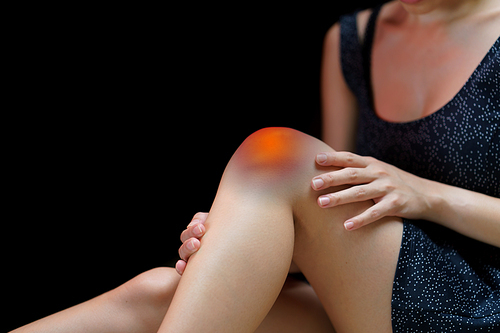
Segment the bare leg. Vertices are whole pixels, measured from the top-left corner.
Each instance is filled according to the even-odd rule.
[[[256,331],[256,333],[271,333],[280,332],[295,333],[335,333],[332,325],[328,317],[317,296],[310,285],[292,278],[288,278],[276,302],[264,320]]]
[[[166,312],[174,293],[180,277],[173,268],[156,268],[140,275],[113,290],[88,301],[57,313],[17,329],[11,333],[60,333],[64,332],[79,333],[87,332],[126,333],[156,333]]]
[[[316,203],[317,194],[310,189],[310,182],[313,177],[331,169],[316,166],[313,159],[318,152],[332,150],[320,141],[296,131],[280,128],[271,128],[256,132],[243,143],[228,164],[206,224],[207,229],[200,252],[192,256],[159,332],[253,332],[263,320],[281,290],[292,257],[311,282],[338,332],[365,331],[391,332],[390,305],[392,285],[402,233],[402,222],[396,218],[387,218],[355,232],[348,232],[343,229],[343,221],[370,207],[372,201],[341,206],[326,210],[319,208]]]
[[[156,333],[165,315],[171,301],[179,280],[177,273],[171,268],[155,268],[138,276],[119,287],[103,295],[20,328],[10,333],[25,333],[32,332],[43,333],[48,332],[52,333],[105,332],[109,333],[113,332],[128,333],[126,332]],[[304,283],[289,278],[272,309],[256,333],[270,333],[280,331],[303,333],[311,332],[318,333],[333,333],[333,328],[319,300],[311,287]]]
[[[159,332],[254,332],[271,308],[279,294],[286,278],[293,254],[294,231],[291,196],[285,192],[289,189],[279,185],[279,181],[290,178],[301,170],[294,167],[298,161],[288,151],[285,141],[289,141],[292,147],[300,145],[299,140],[288,130],[281,131],[262,130],[247,139],[234,155],[225,171],[215,200],[205,225],[207,231],[203,238],[200,250],[192,256]],[[280,166],[291,169],[289,173],[278,170]]]
[[[296,232],[294,262],[298,265],[316,291],[337,332],[392,332],[391,317],[391,306],[392,288],[402,236],[403,225],[399,218],[385,218],[355,231],[349,232],[344,229],[343,222],[369,207],[370,203],[340,206],[331,211],[322,209],[315,205],[318,194],[310,192],[309,199],[305,196],[303,204],[295,210]]]

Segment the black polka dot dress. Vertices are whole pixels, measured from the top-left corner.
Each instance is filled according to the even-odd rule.
[[[500,38],[496,41],[482,61],[456,96],[440,110],[422,119],[404,123],[392,123],[380,119],[374,111],[370,83],[370,56],[376,20],[380,7],[377,7],[369,19],[363,46],[359,43],[355,13],[341,17],[341,63],[346,82],[357,98],[359,106],[359,117],[357,145],[359,154],[377,158],[421,177],[482,193],[500,198]],[[500,249],[471,239],[433,223],[426,221],[405,220],[403,236],[393,288],[392,307],[392,323],[394,332],[500,332]]]

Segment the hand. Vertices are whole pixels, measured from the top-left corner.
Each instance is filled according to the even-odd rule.
[[[359,215],[345,221],[344,226],[347,230],[354,230],[387,216],[394,216],[415,219],[423,218],[430,208],[424,194],[428,181],[371,157],[364,157],[348,152],[330,152],[317,154],[316,161],[320,166],[329,166],[342,167],[342,169],[317,176],[312,181],[312,189],[317,190],[322,190],[330,187],[349,184],[354,186],[331,194],[323,195],[318,198],[319,207],[327,208],[349,203],[371,200],[375,201],[374,205]]]
[[[200,241],[201,237],[205,234],[205,228],[204,224],[208,216],[208,213],[200,213],[195,214],[192,220],[185,230],[182,233],[180,238],[183,243],[179,249],[179,254],[182,260],[179,260],[176,264],[175,268],[180,275],[182,275],[186,267],[188,260],[190,256],[198,251],[201,245]]]

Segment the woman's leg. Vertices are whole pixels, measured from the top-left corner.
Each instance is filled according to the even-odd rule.
[[[371,206],[371,201],[346,205],[326,210],[319,207],[316,202],[318,194],[310,188],[311,178],[332,169],[317,166],[314,161],[315,154],[332,149],[320,141],[297,131],[283,128],[267,128],[252,134],[238,149],[227,166],[209,216],[205,225],[207,229],[200,251],[192,256],[159,332],[253,332],[263,320],[281,290],[292,257],[312,284],[338,332],[365,331],[391,332],[390,307],[393,280],[402,234],[402,222],[396,218],[388,218],[353,232],[343,230],[343,222]],[[197,198],[195,193],[189,200],[195,204]],[[194,186],[198,180],[191,177],[190,181]]]
[[[179,281],[179,277],[173,268],[155,268],[140,275],[111,291],[88,301],[52,315],[20,328],[10,333],[29,333],[33,332],[42,333],[114,332],[121,333],[133,332],[142,333],[156,333],[165,315]],[[289,278],[272,309],[256,333],[272,333],[280,331],[303,333],[330,333],[334,332],[330,322],[316,295],[310,286],[305,283]]]
[[[179,277],[174,268],[156,268],[141,274],[117,288],[100,296],[17,329],[10,333],[70,333],[88,332],[125,333],[156,333],[165,315],[178,283]]]
[[[255,332],[256,333],[274,333],[278,332],[297,333],[335,333],[332,325],[326,313],[312,287],[306,283],[289,277],[286,282],[279,296],[271,310]]]

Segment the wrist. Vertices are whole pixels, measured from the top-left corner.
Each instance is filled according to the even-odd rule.
[[[450,212],[454,211],[450,206],[449,201],[450,195],[449,190],[449,186],[438,182],[425,179],[425,196],[424,194],[425,209],[423,213],[423,218],[426,220],[443,225],[450,219]]]

